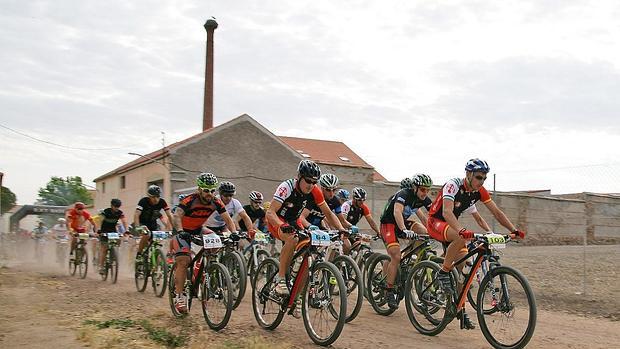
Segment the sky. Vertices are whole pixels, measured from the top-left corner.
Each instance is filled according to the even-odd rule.
[[[437,184],[462,175],[466,160],[477,157],[487,160],[496,176],[496,190],[528,190],[551,189],[552,193],[589,192],[620,193],[620,161],[617,148],[620,143],[620,26],[618,1],[346,1],[116,1],[1,1],[0,11],[0,171],[5,173],[3,185],[14,191],[20,204],[32,203],[51,176],[80,176],[91,186],[92,179],[136,158],[127,152],[144,154],[202,131],[206,31],[202,25],[213,15],[220,25],[215,32],[215,126],[246,113],[277,135],[343,141],[388,179],[397,181],[418,172],[428,173]]]

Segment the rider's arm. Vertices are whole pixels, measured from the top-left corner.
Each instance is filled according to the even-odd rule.
[[[175,211],[174,216],[172,221],[177,231],[181,231],[183,230],[182,223],[182,219],[185,213],[183,209],[180,207],[178,207]]]
[[[336,228],[336,229],[341,231],[345,230],[340,222],[336,216],[329,207],[325,201],[322,202],[322,203],[318,205],[319,208],[328,220],[329,225]]]
[[[402,230],[406,230],[406,226],[404,220],[403,214],[404,206],[403,204],[399,202],[395,202],[394,207],[393,213],[396,224],[398,228],[402,231]]]
[[[510,232],[515,232],[516,228],[507,217],[497,206],[492,200],[488,200],[490,201],[485,202],[485,206],[489,209],[500,224],[508,229],[509,229]]]
[[[454,201],[447,199],[444,198],[443,201],[442,210],[443,216],[450,227],[456,231],[457,232],[461,231],[463,228],[458,221],[456,217],[453,212],[454,206]]]
[[[300,219],[304,227],[307,228],[311,225],[312,225],[311,223],[307,221],[307,218],[310,212],[311,211],[306,208],[304,208],[301,214]]]
[[[375,233],[379,235],[380,233],[379,227],[378,227],[371,214],[370,213],[364,217],[366,218],[366,219],[368,223]]]
[[[418,217],[423,225],[424,226],[426,227],[427,223],[427,215],[420,209],[418,209],[415,213]]]
[[[168,230],[172,230],[173,224],[173,217],[169,209],[168,209],[163,212],[165,212],[168,219],[166,223],[166,229]]]
[[[139,218],[141,213],[141,211],[140,209],[136,209],[134,215],[134,227],[136,228],[140,226],[139,222]]]
[[[227,227],[228,228],[230,232],[232,232],[236,231],[236,227],[233,220],[232,219],[228,213],[229,212],[222,212],[224,213],[220,213],[220,215],[226,223]]]
[[[276,212],[281,208],[282,204],[282,203],[274,199],[272,199],[270,206],[266,213],[266,217],[268,224],[269,224],[273,226],[278,227],[283,224],[278,217]]]
[[[239,212],[238,216],[243,220],[247,230],[250,231],[248,230],[254,229],[254,226],[251,219],[245,210],[243,210]],[[241,230],[240,229],[237,223],[235,221],[235,227],[237,230]]]
[[[339,220],[341,224],[345,229],[349,229],[352,225],[346,219],[346,218],[342,212],[337,214],[336,215]]]
[[[486,232],[491,231],[491,228],[481,215],[476,211],[477,212],[473,212],[472,215],[477,224]]]

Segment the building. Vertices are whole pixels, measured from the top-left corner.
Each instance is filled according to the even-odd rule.
[[[245,114],[230,121],[151,153],[146,154],[95,179],[98,194],[95,199],[95,209],[107,207],[112,198],[118,198],[123,201],[126,212],[132,212],[138,200],[146,194],[147,187],[153,183],[162,187],[164,199],[173,204],[177,203],[179,194],[195,191],[195,178],[201,172],[213,172],[220,181],[229,180],[237,186],[237,197],[242,202],[247,204],[249,191],[259,190],[267,197],[271,197],[277,186],[284,180],[295,176],[298,163],[305,158],[310,159],[320,164],[322,171],[336,174],[346,188],[358,185],[372,185],[375,180],[386,181],[374,168],[341,142],[276,136],[251,117]]]

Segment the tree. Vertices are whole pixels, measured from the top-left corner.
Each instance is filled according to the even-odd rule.
[[[8,188],[3,186],[1,187],[1,191],[0,204],[1,210],[0,214],[3,214],[8,211],[15,206],[16,202],[16,195]]]
[[[53,176],[44,188],[39,188],[39,196],[41,204],[51,205],[66,206],[71,205],[76,202],[80,201],[86,204],[91,204],[93,201],[86,187],[83,184],[80,176],[62,178]]]

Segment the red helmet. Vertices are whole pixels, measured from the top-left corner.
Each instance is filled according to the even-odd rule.
[[[85,204],[81,202],[77,202],[74,204],[74,208],[77,209],[83,209],[85,208]]]

